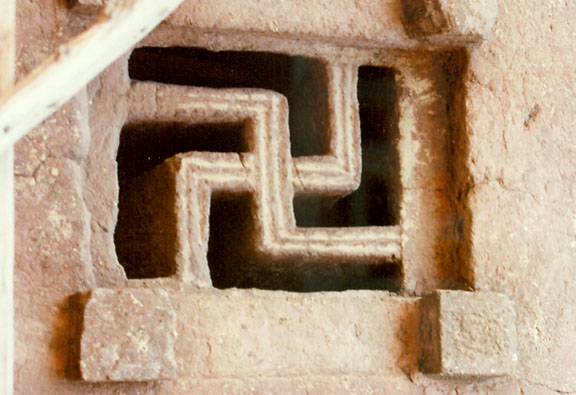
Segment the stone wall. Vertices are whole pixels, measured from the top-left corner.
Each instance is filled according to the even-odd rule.
[[[115,252],[114,235],[118,211],[117,152],[121,130],[130,114],[128,53],[15,146],[16,225],[15,306],[16,310],[15,393],[265,393],[346,393],[533,393],[576,392],[576,287],[570,279],[575,278],[576,238],[576,138],[573,133],[576,79],[573,20],[576,16],[576,4],[566,1],[501,1],[492,34],[477,45],[422,42],[405,34],[401,0],[297,2],[188,1],[139,46],[195,46],[214,50],[273,51],[319,58],[328,62],[391,67],[400,71],[400,152],[402,252],[402,279],[398,289],[302,293],[263,290],[217,289],[165,279],[127,279]],[[502,376],[447,378],[423,373],[422,317],[428,303],[421,298],[438,288],[493,292],[509,296],[515,313],[517,360],[515,369]],[[82,356],[81,340],[98,350],[100,344],[114,343],[109,328],[83,314],[117,314],[118,327],[130,334],[129,302],[116,306],[88,293],[95,288],[138,288],[161,294],[158,298],[136,294],[136,299],[174,317],[177,334],[175,354],[157,358],[177,368],[162,370],[165,381],[107,382],[105,360],[90,361],[98,353]],[[32,70],[46,55],[86,27],[95,15],[92,6],[71,6],[67,1],[34,1],[18,1],[18,72],[20,77]],[[120,367],[134,355],[120,357]]]

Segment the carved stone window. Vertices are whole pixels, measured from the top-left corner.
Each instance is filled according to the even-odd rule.
[[[118,259],[129,279],[165,280],[206,286],[313,291],[364,289],[415,292],[455,285],[464,275],[452,266],[458,235],[451,235],[458,208],[453,204],[451,146],[459,141],[461,131],[454,122],[462,108],[455,93],[466,58],[458,51],[410,53],[398,51],[325,46],[320,50],[293,47],[289,41],[279,41],[271,53],[269,44],[253,43],[251,51],[242,50],[243,41],[225,45],[212,38],[194,40],[195,46],[156,47],[154,39],[117,64],[128,72],[123,81],[108,82],[126,91],[126,98],[103,129],[93,122],[94,163],[101,174],[102,155],[111,159],[107,182],[95,178],[90,190],[119,190],[119,196],[104,193],[92,209],[99,228],[114,230],[92,238],[94,259],[102,262]],[[92,111],[106,111],[115,100],[98,100]]]
[[[351,20],[345,11],[338,16],[355,23],[374,23],[377,6],[389,7],[390,19],[377,28],[390,33],[364,37],[352,28],[353,41],[335,31],[310,33],[297,20],[300,33],[258,34],[260,20],[250,18],[224,28],[202,9],[223,6],[202,1],[191,11],[189,4],[95,82],[89,89],[93,114],[108,114],[106,122],[91,118],[92,140],[87,169],[87,202],[92,214],[92,256],[100,287],[115,286],[121,290],[97,289],[87,298],[81,360],[83,378],[92,381],[153,380],[177,377],[236,377],[283,373],[330,375],[339,372],[369,376],[419,370],[456,376],[508,374],[514,366],[513,308],[505,296],[448,290],[421,297],[439,289],[464,289],[471,277],[466,261],[466,208],[462,196],[467,173],[459,149],[466,147],[464,87],[461,80],[466,71],[468,54],[464,46],[482,36],[482,18],[451,30],[466,7],[447,2],[414,1],[415,8],[403,2],[408,34],[404,31],[394,2],[368,2],[360,12],[351,1],[338,6],[358,11]],[[95,345],[105,331],[128,333],[142,323],[144,313],[161,317],[162,325],[148,325],[140,334],[158,347],[144,349],[118,335]],[[126,314],[115,306],[119,302],[132,305],[137,314]],[[384,290],[380,292],[321,293],[353,289]],[[337,322],[316,319],[342,310]],[[159,353],[166,357],[152,368],[146,363]],[[302,350],[291,346],[294,332],[301,337]],[[121,350],[116,361],[108,359],[108,349]],[[332,361],[351,349],[345,362]],[[449,18],[439,17],[441,2]],[[316,353],[318,343],[329,351]],[[196,29],[188,28],[196,14]],[[270,325],[260,332],[261,322]]]
[[[279,289],[298,291],[338,290],[353,288],[398,289],[400,282],[400,230],[397,225],[400,190],[397,148],[398,138],[397,96],[394,72],[387,68],[330,63],[322,60],[268,53],[226,52],[217,53],[189,48],[141,48],[133,53],[128,67],[133,80],[155,80],[151,82],[134,82],[129,93],[130,114],[121,136],[118,156],[120,189],[119,218],[115,236],[117,253],[130,278],[142,278],[174,276],[202,286]]]

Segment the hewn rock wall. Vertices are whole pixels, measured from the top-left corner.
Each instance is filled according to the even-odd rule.
[[[125,58],[121,59],[17,145],[15,162],[16,228],[15,304],[16,310],[15,393],[252,393],[272,392],[283,393],[431,393],[537,393],[576,392],[576,284],[576,187],[576,116],[576,51],[572,48],[575,37],[576,2],[553,0],[501,0],[497,21],[488,40],[467,53],[460,49],[450,52],[459,80],[450,82],[450,69],[428,71],[432,77],[410,82],[422,91],[401,93],[425,96],[433,80],[425,107],[429,119],[412,118],[418,126],[450,126],[449,139],[431,137],[418,128],[400,143],[404,154],[403,170],[419,170],[402,181],[411,187],[403,196],[403,216],[415,220],[411,235],[425,247],[405,246],[406,269],[400,296],[381,291],[303,294],[264,291],[180,289],[172,284],[164,285],[177,316],[177,380],[160,382],[88,384],[81,381],[80,358],[83,294],[94,288],[130,285],[114,255],[113,235],[117,212],[115,148],[128,109],[124,97],[129,87]],[[229,2],[190,1],[145,41],[149,44],[189,42],[216,49],[272,49],[342,60],[357,59],[375,63],[390,56],[369,46],[413,42],[402,34],[383,38],[378,32],[398,27],[401,1],[334,2],[318,0],[312,3],[263,1]],[[464,287],[507,294],[513,302],[516,318],[518,357],[516,372],[508,377],[451,381],[419,374],[419,336],[421,295],[437,287]],[[27,74],[49,53],[85,27],[93,16],[90,8],[80,11],[69,8],[66,1],[18,1],[18,76]],[[436,56],[450,66],[444,53],[421,58],[416,50],[401,57],[409,69],[428,68]],[[449,120],[428,113],[456,104],[460,107],[448,111]],[[246,39],[235,37],[242,28],[251,31]],[[188,22],[200,29],[181,30]],[[309,37],[328,44],[309,44]],[[411,138],[421,150],[412,152]],[[291,36],[283,42],[277,34]]]
[[[491,40],[472,54],[466,85],[468,95],[467,108],[469,155],[467,162],[471,176],[468,192],[469,207],[473,216],[470,226],[472,264],[476,288],[505,292],[513,297],[516,307],[519,342],[519,377],[544,390],[575,391],[576,300],[573,280],[576,275],[576,205],[574,181],[576,174],[574,96],[576,89],[576,51],[568,44],[576,34],[570,24],[576,12],[576,4],[568,1],[501,1],[499,16]]]

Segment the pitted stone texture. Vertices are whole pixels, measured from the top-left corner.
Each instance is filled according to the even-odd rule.
[[[497,0],[465,0],[461,1],[445,0],[405,0],[403,5],[406,28],[411,35],[417,37],[441,36],[449,41],[457,41],[461,39],[467,39],[471,41],[478,41],[489,35],[495,22],[498,11],[498,5]]]
[[[177,370],[174,349],[176,337],[176,316],[165,291],[159,290],[133,289],[116,290],[108,289],[96,289],[91,292],[84,313],[84,328],[81,341],[81,356],[80,367],[84,381],[145,381],[175,378]]]
[[[48,118],[15,145],[17,159],[15,163],[15,174],[20,176],[33,177],[39,166],[43,166],[48,158],[66,158],[80,163],[87,157],[90,141],[90,130],[88,124],[88,113],[86,95],[86,90],[84,89],[73,98],[62,106],[59,112]]]
[[[457,377],[468,376],[490,376],[507,375],[514,372],[517,360],[515,320],[515,313],[511,302],[506,295],[494,293],[454,291],[438,291],[423,299],[421,327],[422,347],[422,367],[425,372]]]
[[[36,290],[40,287],[56,287],[63,292],[72,293],[80,291],[84,292],[96,285],[91,263],[89,247],[89,217],[82,197],[82,171],[79,165],[74,161],[62,158],[46,158],[30,177],[19,176],[15,177],[15,188],[18,198],[15,203],[17,234],[15,270],[19,273],[15,280]]]
[[[84,187],[84,198],[90,213],[90,221],[92,232],[90,244],[94,273],[99,288],[122,286],[126,280],[124,271],[117,261],[114,243],[114,230],[116,225],[118,193],[116,152],[118,144],[118,133],[124,121],[127,109],[124,100],[117,99],[124,97],[129,87],[129,81],[125,67],[126,61],[123,57],[105,71],[87,87],[87,97],[89,105],[89,126],[92,131],[89,150],[84,166],[86,177]],[[95,116],[98,114],[106,114],[106,116]]]

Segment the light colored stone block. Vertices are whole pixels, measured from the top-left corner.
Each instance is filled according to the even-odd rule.
[[[502,294],[482,292],[446,291],[439,291],[423,298],[421,329],[422,349],[422,368],[424,372],[456,377],[509,375],[514,372],[517,359],[516,344],[515,313],[511,302],[507,296]]]
[[[176,316],[165,291],[161,290],[131,289],[118,290],[108,289],[95,289],[90,293],[84,312],[84,324],[81,342],[81,356],[80,365],[82,377],[85,381],[149,381],[175,378],[177,370],[174,350],[174,346],[177,335],[176,328]]]
[[[73,4],[73,9],[75,12],[88,13],[95,13],[102,9],[106,2],[106,0],[75,0],[71,3]]]
[[[417,369],[418,350],[417,335],[420,315],[418,299],[397,297],[385,292],[375,291],[318,292],[305,293],[231,289],[210,292],[178,294],[170,292],[172,302],[178,313],[178,343],[176,353],[180,368],[180,376],[186,380],[201,377],[213,379],[220,377],[288,377],[327,376],[349,374],[365,377],[380,376],[399,376]]]
[[[450,42],[463,41],[479,41],[489,35],[498,14],[498,0],[465,0],[461,1],[447,0],[405,0],[403,5],[406,27],[410,35],[420,38],[436,36],[447,38]]]

